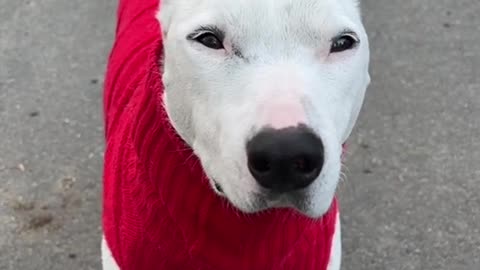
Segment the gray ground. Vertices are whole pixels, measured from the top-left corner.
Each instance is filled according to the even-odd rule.
[[[365,21],[371,37],[373,82],[357,129],[350,143],[347,179],[341,186],[344,231],[344,270],[406,269],[437,270],[480,270],[480,55],[480,5],[477,0],[421,0],[385,1],[365,0],[364,5]],[[46,270],[67,269],[99,269],[101,165],[102,159],[101,88],[105,63],[112,39],[116,1],[112,0],[0,0],[0,269]]]

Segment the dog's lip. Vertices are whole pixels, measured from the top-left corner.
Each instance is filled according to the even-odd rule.
[[[220,184],[213,179],[212,180],[214,188],[218,193],[223,194],[224,194],[224,192]]]

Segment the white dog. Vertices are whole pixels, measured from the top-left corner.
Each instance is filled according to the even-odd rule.
[[[272,208],[286,207],[295,209],[307,216],[314,218],[320,217],[329,209],[340,177],[342,148],[356,122],[370,78],[368,73],[369,57],[368,37],[362,23],[358,0],[162,0],[158,18],[162,27],[164,44],[163,75],[165,107],[172,125],[199,158],[214,191],[243,212],[250,213]],[[338,221],[331,256],[330,270],[340,270],[340,225]],[[118,269],[103,240],[103,269],[108,270]]]

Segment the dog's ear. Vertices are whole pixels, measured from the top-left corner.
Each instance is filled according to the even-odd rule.
[[[171,21],[173,16],[174,10],[172,2],[177,0],[161,0],[160,3],[159,7],[159,11],[157,13],[157,18],[160,24],[163,37],[165,38],[167,34],[170,27]]]

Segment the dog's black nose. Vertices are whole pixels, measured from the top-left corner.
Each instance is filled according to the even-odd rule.
[[[319,175],[323,166],[324,160],[324,149],[322,141],[311,131],[304,126],[295,127],[278,130],[269,128],[262,131],[252,138],[247,144],[248,167],[251,173],[256,180],[262,187],[278,192],[285,192],[304,188],[311,184]]]

